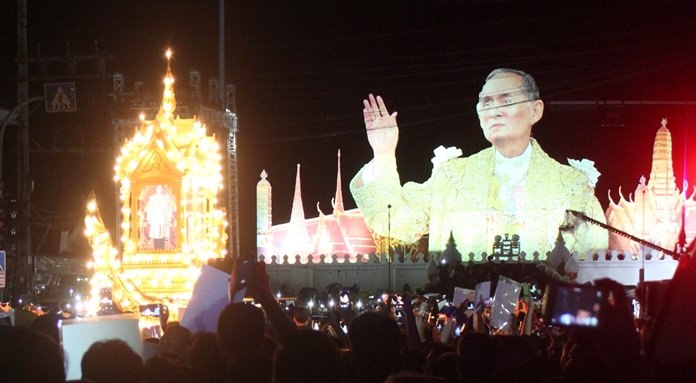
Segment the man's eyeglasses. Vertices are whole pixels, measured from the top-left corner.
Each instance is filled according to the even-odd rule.
[[[536,101],[538,99],[529,99],[527,98],[520,100],[520,96],[527,96],[526,92],[519,90],[520,91],[510,92],[484,96],[479,98],[477,106],[477,112],[483,112],[495,109],[513,106],[519,104],[532,101]]]

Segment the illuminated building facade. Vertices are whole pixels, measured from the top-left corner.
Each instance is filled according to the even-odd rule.
[[[291,219],[288,223],[272,224],[271,187],[267,174],[264,170],[257,185],[257,249],[258,259],[267,263],[272,288],[279,289],[283,286],[296,290],[307,286],[320,288],[338,282],[345,286],[354,284],[368,291],[384,288],[399,289],[405,282],[412,286],[418,286],[428,279],[426,271],[436,272],[437,265],[442,259],[442,254],[426,252],[427,244],[418,248],[409,257],[395,256],[392,263],[387,260],[385,246],[378,238],[374,238],[359,209],[343,210],[339,156],[339,167],[332,215],[324,214],[317,203],[318,217],[305,218],[304,211],[296,208],[301,205],[300,173],[298,166]],[[644,281],[657,281],[671,278],[678,263],[670,257],[653,257],[644,261],[636,259],[637,250],[632,241],[612,234],[609,249],[602,250],[590,257],[579,257],[568,252],[572,260],[565,259],[566,264],[576,264],[577,283],[585,283],[604,278],[610,278],[628,286],[638,284],[639,269],[645,270]],[[676,191],[671,163],[671,140],[665,127],[658,133],[650,186],[643,184],[646,189],[646,199],[662,201],[649,211],[660,211],[662,215],[677,220],[682,205],[686,208],[686,224],[687,244],[696,236],[696,203],[693,195],[688,198]],[[611,225],[640,237],[641,232],[635,230],[634,222],[643,220],[636,213],[639,199],[628,201],[622,198],[618,204],[611,201],[605,216]],[[483,263],[471,252],[460,255],[464,263]],[[291,232],[302,233],[303,243],[292,243]],[[523,263],[543,261],[538,255],[533,254],[524,259]],[[646,239],[665,246],[666,242],[646,235]],[[669,173],[671,177],[657,177],[658,172],[662,174]],[[681,198],[684,204],[675,204],[675,198]],[[674,222],[662,221],[668,223],[667,227],[674,228]],[[304,244],[304,253],[296,252]],[[642,196],[641,187],[636,194]],[[655,226],[657,221],[653,220],[650,224]]]
[[[329,215],[324,215],[317,201],[318,216],[313,218],[305,218],[301,190],[300,164],[297,166],[296,179],[290,222],[282,224],[272,225],[271,194],[271,184],[267,179],[268,175],[264,170],[261,174],[261,179],[257,185],[257,252],[265,262],[271,263],[273,255],[277,257],[276,261],[280,263],[284,262],[281,257],[288,255],[287,263],[295,263],[299,254],[299,263],[313,262],[314,259],[318,260],[320,255],[331,255],[350,256],[375,254],[376,246],[371,232],[358,209],[345,210],[343,202],[340,166],[340,152],[339,150],[336,190],[332,203],[333,212]]]
[[[609,195],[609,206],[605,215],[609,225],[669,250],[673,250],[678,242],[683,220],[687,244],[691,242],[696,235],[696,202],[694,198],[696,188],[688,197],[686,184],[681,193],[676,186],[672,162],[672,142],[666,119],[662,119],[662,126],[657,131],[653,148],[652,163],[650,177],[646,184],[645,177],[641,177],[640,181],[634,193],[626,200],[619,188],[619,202],[614,202]],[[609,233],[609,249],[635,256],[645,253],[652,253],[652,249],[645,249],[638,243],[613,233]]]

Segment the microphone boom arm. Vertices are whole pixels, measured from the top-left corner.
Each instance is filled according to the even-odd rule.
[[[594,219],[581,212],[573,210],[566,210],[566,212],[581,220],[601,227],[611,232],[632,240],[640,244],[655,250],[662,252],[667,255],[670,255],[674,260],[679,260],[680,254],[674,251],[669,250],[621,230]]]

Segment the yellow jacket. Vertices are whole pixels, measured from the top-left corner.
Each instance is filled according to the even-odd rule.
[[[408,244],[416,242],[424,234],[429,233],[429,252],[439,252],[444,250],[451,232],[461,254],[475,253],[475,259],[482,260],[481,253],[491,254],[495,235],[520,235],[521,250],[530,256],[537,251],[543,260],[553,248],[561,226],[564,222],[566,209],[576,210],[605,223],[603,211],[583,171],[559,163],[547,155],[532,138],[532,151],[521,210],[512,215],[504,212],[499,198],[500,180],[494,175],[495,149],[490,147],[468,157],[452,159],[442,163],[425,183],[408,182],[402,186],[395,166],[384,171],[367,184],[357,187],[362,170],[349,183],[352,194],[367,223],[375,234],[395,239]],[[577,252],[582,259],[586,253],[608,249],[608,233],[602,228],[588,224],[581,224],[573,234],[564,233],[566,247],[572,252]]]

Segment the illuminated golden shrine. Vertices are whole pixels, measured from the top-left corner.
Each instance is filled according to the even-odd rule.
[[[133,137],[125,141],[115,165],[115,180],[120,186],[121,230],[120,246],[115,246],[101,219],[94,194],[90,196],[87,208],[85,233],[93,250],[91,308],[98,307],[101,289],[111,288],[114,303],[123,310],[137,311],[140,304],[164,303],[173,308],[186,307],[201,268],[211,258],[225,257],[227,241],[225,211],[219,207],[218,195],[223,186],[222,161],[219,145],[214,136],[208,136],[205,126],[195,118],[182,120],[176,113],[174,81],[170,66],[171,51],[168,51],[162,103],[156,118],[147,121],[141,113],[141,122]]]

